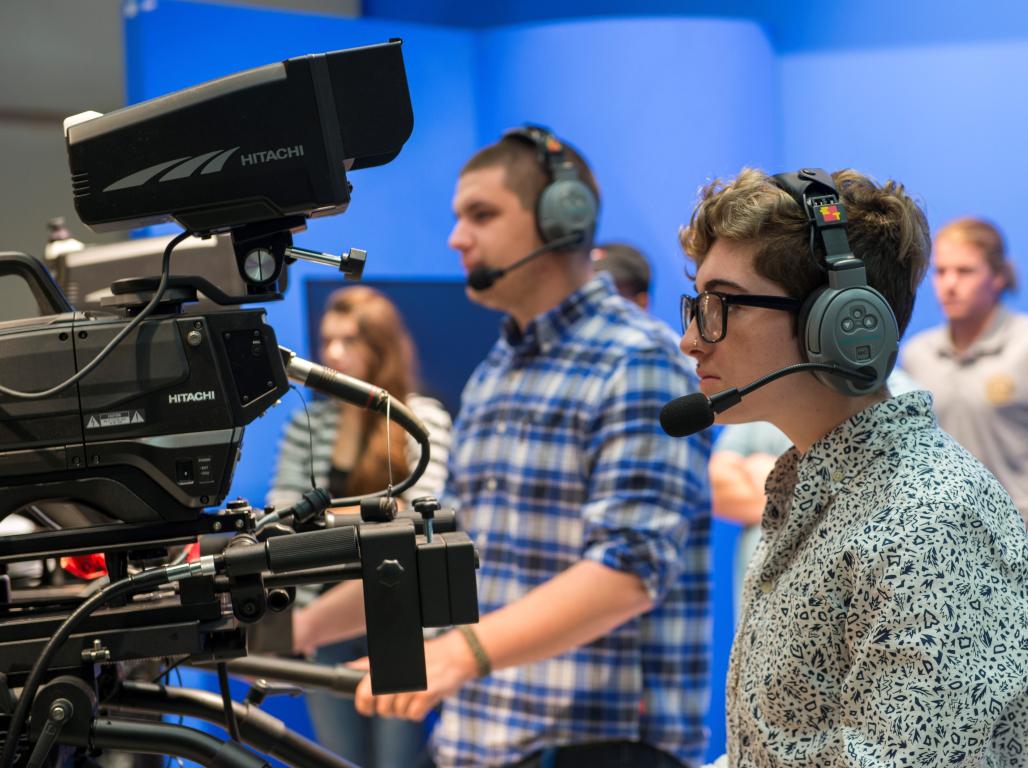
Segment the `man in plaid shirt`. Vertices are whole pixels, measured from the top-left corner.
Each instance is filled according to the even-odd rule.
[[[467,384],[455,428],[448,492],[481,557],[478,581],[482,620],[472,628],[459,628],[426,643],[428,691],[373,697],[366,679],[357,693],[357,706],[362,712],[419,719],[441,700],[444,709],[432,742],[440,766],[693,766],[701,763],[706,738],[702,720],[708,701],[710,652],[708,438],[700,435],[682,441],[666,437],[658,425],[659,410],[669,400],[697,389],[671,330],[619,296],[608,274],[594,275],[589,258],[592,223],[570,249],[547,251],[483,288],[468,288],[471,300],[508,313],[499,340]],[[472,156],[461,173],[452,205],[457,219],[449,240],[469,272],[477,267],[503,269],[544,244],[535,213],[540,193],[555,176],[553,152],[597,195],[593,176],[578,154],[546,132],[529,134],[522,128]]]

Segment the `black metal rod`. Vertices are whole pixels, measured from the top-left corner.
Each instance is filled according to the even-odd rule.
[[[281,574],[264,573],[263,578],[264,587],[268,589],[279,587],[307,585],[312,584],[318,585],[358,579],[362,579],[362,567],[360,563],[349,563],[344,565],[294,571]],[[214,576],[214,590],[220,593],[230,591],[231,585],[228,576]]]
[[[168,723],[102,719],[96,719],[91,726],[90,747],[94,749],[115,749],[145,754],[171,755],[185,758],[211,768],[270,768],[267,761],[233,742],[226,742],[216,737],[188,727]]]
[[[254,678],[261,678],[294,684],[306,688],[314,687],[343,696],[353,697],[360,682],[367,672],[340,665],[331,666],[304,661],[251,655],[229,660],[225,662],[230,674]],[[203,663],[196,665],[203,667]]]
[[[226,511],[215,516],[199,516],[193,520],[174,522],[121,523],[106,525],[96,525],[5,536],[0,539],[0,562],[37,559],[103,551],[165,547],[191,543],[199,535],[212,533],[215,529],[234,530],[241,520],[245,527],[247,514]]]
[[[268,755],[297,768],[357,768],[353,764],[287,728],[283,722],[247,702],[233,702],[233,709],[240,727],[241,740]],[[210,692],[191,689],[166,687],[151,683],[126,681],[122,685],[117,696],[105,706],[121,710],[150,712],[181,715],[200,719],[225,727],[225,713],[219,696]]]

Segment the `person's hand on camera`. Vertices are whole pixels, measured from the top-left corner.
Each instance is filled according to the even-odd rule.
[[[420,721],[442,700],[451,695],[476,676],[477,668],[475,659],[466,641],[455,631],[450,631],[425,644],[427,690],[377,696],[372,696],[370,675],[366,675],[359,685],[355,695],[355,706],[360,713],[366,716],[376,715]],[[366,657],[350,665],[362,669],[369,669],[368,661]]]

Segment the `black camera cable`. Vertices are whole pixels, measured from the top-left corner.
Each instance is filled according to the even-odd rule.
[[[222,661],[217,664],[217,674],[222,701],[225,712],[226,727],[231,738],[238,743],[242,743],[240,732],[231,695],[228,673],[226,663]]]
[[[42,681],[43,676],[57,652],[76,628],[99,607],[118,598],[166,583],[200,575],[213,576],[216,570],[214,556],[206,556],[199,561],[175,566],[165,566],[147,570],[112,583],[90,597],[77,607],[59,627],[47,642],[28,675],[11,718],[3,750],[0,754],[0,767],[7,768],[13,766],[16,755],[16,745],[27,720],[30,707]]]
[[[191,236],[190,232],[184,231],[169,242],[165,249],[162,260],[161,278],[153,296],[143,309],[123,328],[119,331],[89,363],[63,382],[48,389],[36,392],[25,392],[9,388],[0,384],[0,394],[21,399],[34,400],[49,397],[75,384],[91,372],[131,333],[156,309],[168,284],[170,272],[170,258],[172,250],[185,239]]]
[[[12,768],[16,756],[17,744],[28,718],[29,711],[45,674],[57,653],[80,624],[101,606],[118,598],[194,577],[213,577],[221,573],[239,576],[268,572],[278,574],[361,562],[355,527],[345,527],[274,537],[265,542],[228,550],[218,555],[207,555],[194,562],[156,567],[123,578],[107,586],[81,603],[63,622],[45,644],[28,675],[11,718],[0,759],[0,768]]]
[[[312,489],[316,487],[314,468],[314,453],[313,430],[310,413],[307,404],[306,399],[301,391],[295,384],[291,384],[290,388],[300,399],[303,407],[307,425],[308,447],[309,451],[308,456],[308,462],[309,476]]]

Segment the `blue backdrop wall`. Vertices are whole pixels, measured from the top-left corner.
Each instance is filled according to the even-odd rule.
[[[125,21],[129,99],[139,101],[236,71],[297,55],[402,37],[415,117],[414,135],[393,164],[352,174],[353,202],[344,216],[315,221],[297,241],[305,247],[338,252],[354,245],[369,250],[368,278],[427,281],[460,278],[458,258],[446,247],[453,182],[465,157],[510,126],[527,120],[547,123],[582,149],[596,170],[604,194],[599,237],[635,242],[652,257],[656,278],[654,312],[673,325],[678,296],[687,286],[676,234],[688,218],[697,188],[714,177],[732,175],[744,164],[779,170],[807,165],[855,167],[882,179],[896,177],[925,202],[933,227],[964,212],[993,217],[1005,227],[1023,273],[1028,227],[1010,187],[1027,161],[1020,135],[1028,107],[1014,94],[1020,73],[1028,70],[1028,12],[1002,0],[982,0],[971,15],[919,0],[901,4],[873,0],[856,13],[851,8],[698,0],[684,13],[681,2],[556,0],[548,4],[364,0],[365,18],[356,20],[170,0],[159,0]],[[717,523],[715,537],[715,660],[710,718],[712,756],[723,748],[723,681],[732,631],[730,577],[735,527]],[[254,500],[264,499],[279,431],[294,403],[273,410],[249,429],[233,492]],[[298,264],[286,300],[267,309],[282,343],[309,353],[303,282],[329,277],[324,268]],[[939,321],[937,305],[927,289],[915,309],[913,331]]]
[[[808,165],[858,168],[880,179],[893,178],[903,181],[909,190],[923,202],[933,229],[962,214],[992,218],[1003,228],[1022,277],[1028,268],[1028,224],[1012,186],[1028,172],[1023,126],[1028,122],[1028,104],[1009,90],[1010,79],[1028,71],[1028,41],[1001,40],[852,50],[797,52],[781,56],[779,63],[781,98],[780,109],[781,167]],[[911,322],[910,333],[940,322],[943,317],[926,280]],[[1028,307],[1023,294],[1011,301],[1022,308]]]

